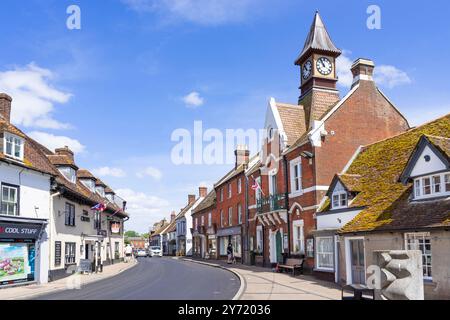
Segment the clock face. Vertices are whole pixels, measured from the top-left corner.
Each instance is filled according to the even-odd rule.
[[[331,74],[333,68],[332,64],[329,59],[325,57],[322,57],[317,60],[317,62],[316,67],[320,74],[324,75],[328,75]]]
[[[310,60],[308,60],[304,65],[302,71],[302,76],[305,81],[311,75],[312,69],[312,64]]]

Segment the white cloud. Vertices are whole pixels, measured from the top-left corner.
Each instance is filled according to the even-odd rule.
[[[202,25],[220,25],[228,23],[243,21],[254,13],[261,5],[261,1],[253,0],[241,0],[237,1],[227,0],[123,0],[121,1],[137,12],[145,12],[158,13],[164,16],[165,20],[170,19],[182,20]]]
[[[24,67],[18,67],[9,71],[0,72],[0,89],[13,97],[11,119],[13,123],[29,127],[56,129],[67,129],[71,127],[69,124],[62,123],[52,118],[52,114],[56,104],[63,104],[68,102],[72,95],[56,89],[52,86],[51,81],[54,77],[53,72],[47,69],[42,68],[33,63],[31,63]]]
[[[388,65],[381,65],[376,67],[374,73],[374,79],[378,85],[385,86],[389,88],[393,88],[393,87],[405,84],[411,83],[411,80],[407,74],[407,73],[399,69],[394,66]]]
[[[125,171],[119,168],[110,167],[106,166],[107,167],[102,167],[95,169],[92,170],[94,175],[97,175],[102,177],[106,177],[108,176],[117,178],[121,178],[126,176],[126,175]]]
[[[147,177],[145,176],[151,177],[156,180],[160,180],[162,177],[162,172],[158,169],[150,166],[148,167],[147,167],[143,170],[137,173],[136,176],[140,178],[142,178]]]
[[[204,103],[204,98],[202,98],[198,92],[194,91],[182,98],[182,99],[185,104],[189,107],[196,108],[202,106]]]
[[[400,85],[407,84],[411,83],[411,80],[406,72],[403,71],[394,66],[390,65],[380,65],[375,67],[374,74],[374,79],[377,85],[392,88]],[[350,87],[353,80],[353,76],[350,69],[353,63],[351,56],[351,52],[344,49],[341,56],[337,58],[336,64],[336,68],[339,79],[338,84],[344,87]]]
[[[85,150],[85,146],[81,144],[78,140],[74,139],[64,136],[58,136],[51,134],[43,132],[37,131],[33,131],[28,133],[29,136],[45,146],[51,150],[56,150],[54,149],[59,148],[67,146],[75,153],[80,153]]]
[[[148,232],[149,228],[154,223],[163,219],[164,218],[169,219],[170,213],[169,202],[166,200],[157,196],[147,194],[143,192],[138,192],[128,188],[124,189],[119,189],[115,190],[116,194],[123,198],[127,203],[127,211],[130,215],[130,219],[126,225],[126,230],[134,230],[141,233]]]

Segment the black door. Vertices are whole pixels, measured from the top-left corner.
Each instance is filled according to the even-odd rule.
[[[89,244],[85,244],[85,259],[89,259],[89,252],[90,248]]]

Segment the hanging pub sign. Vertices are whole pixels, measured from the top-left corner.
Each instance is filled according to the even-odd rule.
[[[119,234],[120,232],[121,226],[120,222],[114,221],[112,222],[111,223],[111,233],[115,234]]]

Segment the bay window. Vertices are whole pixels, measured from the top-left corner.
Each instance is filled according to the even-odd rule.
[[[334,270],[334,259],[333,240],[333,236],[327,237],[316,237],[316,257],[317,269]]]
[[[414,199],[430,198],[440,196],[450,195],[450,173],[444,173],[442,174],[438,174],[417,178],[414,181]]]

